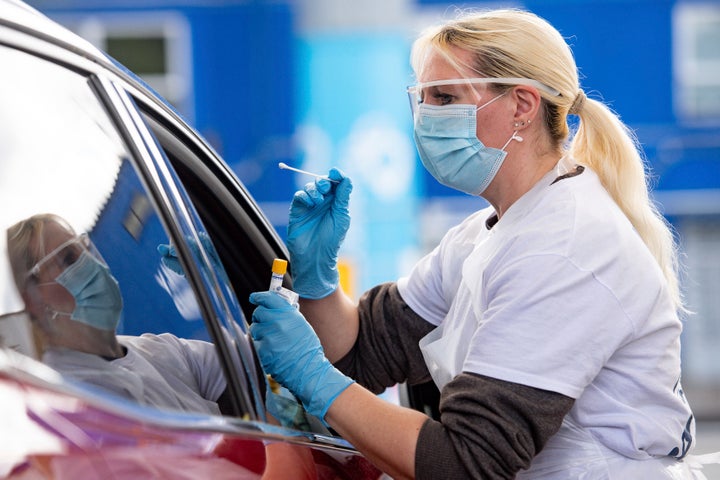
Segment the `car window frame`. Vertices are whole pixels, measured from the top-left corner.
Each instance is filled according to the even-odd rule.
[[[223,296],[220,276],[204,248],[191,249],[186,239],[191,238],[198,246],[202,244],[196,232],[204,230],[192,220],[193,205],[187,202],[182,193],[183,187],[176,182],[170,166],[154,136],[143,120],[131,95],[121,84],[100,73],[92,73],[87,77],[128,149],[131,162],[146,190],[161,222],[183,265],[186,279],[195,296],[200,312],[217,352],[226,380],[230,403],[236,417],[254,420],[266,420],[264,406],[258,395],[259,387],[255,379],[247,375],[247,368],[234,368],[232,348],[217,319],[220,315],[227,315],[227,310],[223,305]]]
[[[185,122],[182,116],[132,73],[108,57],[87,52],[61,40],[23,29],[0,39],[0,43],[75,72],[93,81],[95,90],[107,111],[129,151],[129,161],[142,181],[159,218],[171,241],[176,245],[181,262],[188,267],[187,279],[199,303],[202,318],[215,345],[238,417],[266,422],[264,400],[266,380],[250,342],[252,360],[242,372],[233,365],[232,347],[228,346],[218,322],[219,312],[212,305],[208,291],[218,290],[218,272],[213,273],[209,282],[192,261],[193,254],[184,239],[181,224],[158,185],[162,179],[182,191],[184,179],[177,186],[167,170],[186,167],[192,175],[212,180],[217,187],[212,189],[215,196],[232,217],[253,231],[264,252],[255,259],[258,263],[250,271],[259,272],[246,282],[257,286],[252,290],[263,290],[267,288],[273,258],[288,258],[288,253],[280,237],[243,184],[194,128]],[[184,147],[205,161],[192,165],[179,159],[174,165],[160,153],[160,143],[148,122],[149,118],[183,140]],[[217,249],[223,265],[235,264],[230,250],[231,234],[216,228],[212,236],[223,240]],[[168,178],[152,173],[154,168],[141,174],[141,166],[147,163],[163,165]],[[243,294],[237,298],[246,317],[249,321],[254,307]],[[122,113],[134,116],[134,132],[128,132],[119,120]],[[127,102],[111,102],[107,97],[114,91],[129,98]],[[203,272],[215,272],[204,250],[202,255]],[[196,192],[189,191],[190,205],[195,208]],[[291,276],[286,274],[285,286],[292,288]],[[199,212],[200,220],[205,223],[202,212]],[[231,281],[237,279],[231,271]],[[149,153],[155,148],[154,156]]]

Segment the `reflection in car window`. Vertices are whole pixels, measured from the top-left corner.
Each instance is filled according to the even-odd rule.
[[[22,342],[4,341],[25,353],[43,360],[65,375],[94,384],[106,390],[147,405],[198,412],[220,413],[226,382],[193,295],[184,277],[161,263],[157,247],[169,240],[131,162],[129,153],[85,77],[53,63],[0,46],[0,61],[3,66],[3,87],[0,92],[0,220],[2,251],[0,258],[0,338],[15,334],[18,321],[30,326]],[[12,318],[13,330],[4,328]]]

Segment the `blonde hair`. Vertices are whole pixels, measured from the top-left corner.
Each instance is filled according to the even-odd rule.
[[[43,231],[46,224],[52,222],[61,225],[70,232],[75,233],[70,225],[60,216],[48,213],[34,215],[18,222],[7,229],[7,246],[9,259],[14,281],[20,293],[25,290],[28,273],[35,263],[47,253],[45,248]],[[36,239],[35,247],[31,248],[32,239]]]
[[[421,73],[428,53],[437,52],[460,70],[470,69],[483,77],[509,77],[534,79],[560,93],[555,96],[545,91],[539,91],[543,99],[543,120],[555,148],[560,152],[566,150],[575,160],[596,172],[605,188],[629,220],[657,261],[666,279],[676,307],[682,308],[682,298],[679,287],[677,249],[671,228],[650,198],[644,158],[634,133],[602,102],[588,98],[580,88],[577,70],[571,50],[558,31],[543,19],[529,12],[509,9],[475,13],[465,13],[455,20],[426,30],[414,43],[411,55],[411,63],[416,74]],[[474,53],[474,65],[464,65],[451,53],[454,47]],[[579,115],[580,121],[577,130],[571,139],[567,118],[568,114]]]

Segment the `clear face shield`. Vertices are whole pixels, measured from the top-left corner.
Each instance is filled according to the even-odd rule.
[[[44,283],[51,282],[71,266],[75,264],[84,252],[88,253],[100,262],[103,266],[108,266],[86,232],[84,233],[67,240],[42,257],[31,267],[26,275],[26,281],[30,284],[38,285]]]
[[[421,104],[439,106],[457,104],[478,104],[482,97],[475,86],[486,84],[517,85],[525,85],[533,87],[552,96],[559,96],[560,92],[532,79],[503,77],[504,78],[468,78],[448,79],[419,83],[407,88],[407,92],[413,117],[415,119]]]

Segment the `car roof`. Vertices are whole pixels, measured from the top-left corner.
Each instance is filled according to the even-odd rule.
[[[90,63],[86,63],[80,68],[86,68],[95,73],[102,71],[113,76],[114,80],[119,80],[124,86],[139,94],[145,100],[173,115],[178,122],[187,123],[186,119],[165,98],[160,95],[142,78],[106,53],[72,31],[34,8],[19,0],[0,0],[0,26],[6,26],[10,29],[41,41],[55,45],[65,54],[58,56],[76,67],[80,65],[77,56]],[[25,48],[25,39],[19,40],[17,44]],[[31,47],[32,51],[39,52],[44,50]],[[188,124],[188,127],[199,135],[198,131]],[[4,42],[3,38],[0,34],[0,42]],[[92,66],[97,64],[98,68]]]
[[[105,54],[90,43],[54,21],[36,9],[18,0],[0,0],[0,22],[13,25],[17,30],[30,32],[34,35],[57,44],[61,43],[83,56],[108,63],[108,59]]]

